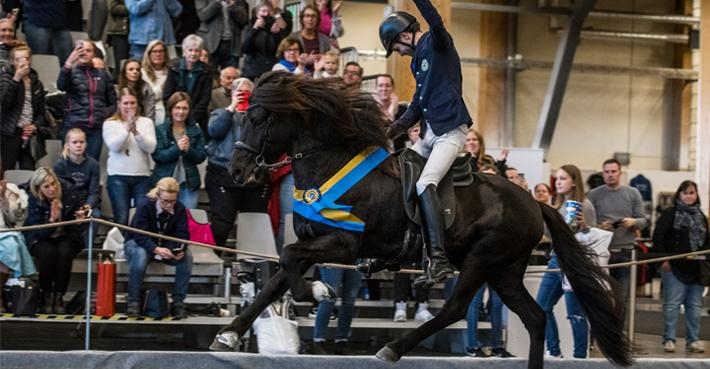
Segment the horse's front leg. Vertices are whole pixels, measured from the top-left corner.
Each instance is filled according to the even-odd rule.
[[[216,351],[236,351],[239,347],[239,340],[250,327],[262,311],[271,303],[275,301],[279,298],[288,290],[287,274],[282,268],[272,277],[257,295],[252,303],[238,316],[228,325],[221,329],[208,349]]]
[[[312,283],[307,281],[303,276],[306,270],[316,263],[339,263],[352,265],[357,256],[358,237],[348,232],[337,231],[306,241],[291,244],[284,248],[280,260],[281,266],[287,272],[292,295],[295,301],[302,301],[319,302],[325,299],[335,298],[335,291],[329,286],[319,281]]]

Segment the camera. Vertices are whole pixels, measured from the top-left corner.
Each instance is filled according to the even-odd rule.
[[[270,29],[271,27],[275,22],[275,18],[272,16],[264,16],[263,18],[265,26],[263,27],[266,29]]]
[[[618,228],[622,226],[623,219],[619,219],[612,223],[613,228]]]

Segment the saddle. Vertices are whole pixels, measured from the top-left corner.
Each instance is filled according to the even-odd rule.
[[[422,221],[418,207],[418,198],[416,190],[416,183],[427,160],[412,149],[405,149],[399,152],[398,160],[403,191],[403,199],[405,211],[410,221],[409,227],[406,231],[405,236],[400,254],[394,260],[373,259],[368,262],[358,264],[357,269],[368,277],[373,273],[386,269],[392,272],[401,270],[400,262],[406,260],[413,260],[419,255],[423,242],[421,232]],[[455,220],[456,206],[454,188],[468,186],[474,182],[474,177],[470,165],[471,156],[467,153],[457,157],[448,172],[437,186],[437,191],[444,214],[445,229],[449,229]]]
[[[457,157],[448,172],[440,182],[437,187],[437,191],[444,214],[444,221],[446,229],[450,228],[455,218],[455,200],[454,187],[461,187],[470,185],[474,180],[470,165],[471,155],[467,153]],[[422,226],[420,214],[418,208],[418,197],[416,191],[416,183],[427,160],[412,149],[406,149],[401,151],[398,159],[401,176],[401,182],[403,187],[404,205],[408,218],[417,225]]]

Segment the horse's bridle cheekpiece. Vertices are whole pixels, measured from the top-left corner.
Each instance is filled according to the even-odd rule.
[[[356,184],[389,156],[389,152],[381,147],[371,147],[362,151],[346,164],[334,175],[318,188],[314,187],[304,190],[294,189],[294,204],[293,211],[307,219],[333,227],[350,231],[364,232],[365,223],[351,212],[352,206],[335,204],[335,201]]]

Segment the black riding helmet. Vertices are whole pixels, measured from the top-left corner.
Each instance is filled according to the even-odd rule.
[[[419,31],[420,26],[416,18],[410,14],[400,11],[396,11],[385,17],[382,22],[379,29],[379,33],[381,41],[387,53],[386,57],[390,56],[392,52],[392,46],[396,40],[398,34],[407,31],[414,32]]]

